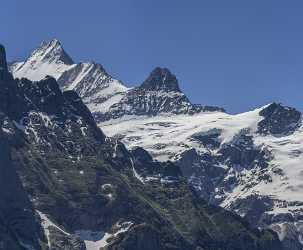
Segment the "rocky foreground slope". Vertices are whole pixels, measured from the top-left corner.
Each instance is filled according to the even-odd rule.
[[[87,104],[98,124],[107,135],[122,142],[144,159],[150,159],[149,155],[136,148],[141,146],[160,162],[172,161],[181,168],[183,174],[194,191],[209,204],[221,206],[238,214],[256,228],[269,228],[275,230],[283,244],[284,249],[295,250],[302,250],[303,246],[303,167],[303,130],[301,113],[293,108],[287,107],[277,103],[273,103],[252,111],[235,115],[225,114],[224,109],[192,104],[180,88],[176,77],[167,69],[155,68],[142,84],[133,88],[121,87],[119,91],[115,91],[115,80],[103,82],[94,80],[94,73],[87,72],[87,80],[79,84],[80,74],[67,70],[62,70],[62,65],[67,68],[76,66],[69,58],[58,40],[42,44],[25,62],[15,64],[10,68],[15,77],[25,77],[35,80],[40,79],[48,74],[43,65],[47,64],[52,70],[48,73],[58,80],[62,89],[75,89]],[[146,187],[157,178],[157,173],[149,168],[143,168],[135,174]],[[43,58],[37,57],[37,51],[43,51]],[[110,96],[110,99],[103,98],[95,99],[94,96]],[[92,92],[85,90],[92,89],[97,85],[101,87]],[[50,51],[57,51],[54,57]]]
[[[0,46],[0,158],[1,162],[0,244],[0,249],[77,249],[81,250],[114,249],[150,250],[161,249],[283,249],[276,234],[269,230],[261,230],[253,229],[241,218],[221,208],[209,205],[189,188],[179,168],[172,163],[155,161],[145,150],[139,148],[129,151],[118,141],[106,137],[96,124],[93,117],[76,92],[72,91],[61,92],[55,78],[47,77],[40,81],[33,82],[26,79],[13,79],[7,68],[4,48]],[[146,183],[144,175],[153,177]]]

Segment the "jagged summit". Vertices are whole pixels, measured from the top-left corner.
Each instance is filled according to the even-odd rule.
[[[42,42],[40,46],[33,52],[31,56],[35,55],[36,54],[39,56],[41,56],[43,60],[48,60],[52,61],[56,60],[60,61],[65,64],[70,65],[74,63],[70,56],[66,53],[63,47],[58,39],[52,39],[54,40],[46,41]]]
[[[5,47],[1,44],[0,45],[0,80],[8,80],[12,78],[11,74],[9,73],[7,64],[6,55]]]
[[[0,70],[3,71],[1,70],[7,71],[7,67],[6,54],[4,46],[1,43],[0,46]]]
[[[111,77],[106,71],[101,64],[93,62],[86,62],[74,63],[67,53],[64,50],[59,40],[55,39],[49,41],[43,42],[36,50],[32,52],[29,58],[24,62],[17,62],[11,65],[10,66],[10,70],[13,74],[15,78],[26,78],[33,81],[39,81],[43,79],[48,75],[54,77],[57,81],[61,89],[66,90],[75,90],[92,111],[98,110],[100,112],[106,111],[112,104],[120,100],[123,96],[127,89],[122,82]]]
[[[181,92],[180,87],[179,89],[178,81],[175,75],[174,75],[166,68],[164,68],[156,67],[150,74],[148,78],[144,81],[140,87],[141,88],[143,88],[147,90],[158,91],[162,90],[167,92],[170,91]]]
[[[180,88],[176,76],[170,72],[167,68],[156,67],[139,87],[132,88],[128,88],[121,82],[115,79],[105,71],[102,65],[94,62],[87,62],[73,63],[69,56],[65,52],[60,42],[56,39],[42,43],[31,55],[26,61],[13,64],[10,68],[15,78],[27,78],[34,81],[38,81],[43,79],[47,75],[53,76],[59,84],[61,89],[66,90],[75,90],[92,112],[98,122],[128,115],[143,115],[154,116],[158,114],[192,114],[207,111],[223,111],[222,108],[197,105],[192,104]]]
[[[259,114],[265,118],[259,122],[259,128],[258,132],[262,134],[271,134],[277,136],[279,136],[293,133],[301,124],[302,116],[301,112],[292,107],[284,106],[280,103],[273,102],[262,109]]]
[[[33,81],[38,81],[42,79],[47,75],[52,76],[57,79],[61,74],[73,66],[73,61],[70,56],[66,53],[61,44],[57,39],[52,39],[54,40],[42,42],[30,55],[24,62],[17,62],[11,65],[10,66],[10,70],[13,74],[15,78],[21,78],[23,77]]]

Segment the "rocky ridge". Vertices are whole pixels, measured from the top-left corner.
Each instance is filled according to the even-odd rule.
[[[61,89],[66,90],[75,90],[92,112],[97,122],[118,118],[127,115],[135,115],[139,116],[144,115],[153,116],[164,113],[177,114],[182,114],[186,113],[190,114],[208,111],[223,111],[222,108],[192,104],[183,92],[180,90],[177,78],[167,69],[158,67],[153,70],[149,76],[140,86],[132,88],[125,87],[122,82],[116,80],[110,76],[100,64],[93,62],[75,64],[67,54],[58,40],[55,39],[49,42],[44,42],[35,50],[31,54],[25,62],[15,62],[10,66],[10,70],[16,78],[27,78],[31,80],[42,80],[45,76],[49,75],[57,79]]]

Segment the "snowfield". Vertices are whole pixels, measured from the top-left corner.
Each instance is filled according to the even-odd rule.
[[[236,186],[230,193],[226,193],[226,197],[220,206],[227,207],[237,199],[246,197],[255,194],[270,196],[274,199],[288,202],[287,208],[283,208],[283,202],[276,204],[276,208],[271,212],[287,212],[299,209],[303,209],[303,205],[288,205],[298,201],[303,202],[303,128],[302,126],[294,133],[290,135],[281,137],[275,137],[271,135],[266,136],[256,133],[257,125],[263,118],[258,113],[269,105],[263,107],[246,113],[234,115],[218,112],[203,113],[192,115],[161,115],[153,117],[125,117],[121,119],[115,119],[99,124],[107,136],[119,138],[130,148],[138,147],[142,147],[151,153],[154,157],[160,161],[164,161],[168,160],[175,161],[182,152],[191,148],[195,148],[199,152],[203,153],[212,150],[205,147],[193,139],[193,135],[198,133],[205,132],[215,128],[222,131],[220,137],[221,145],[230,142],[242,129],[248,129],[253,138],[255,146],[265,147],[270,151],[273,157],[269,165],[269,171],[271,174],[272,182],[261,181],[248,190],[244,188],[245,184]],[[254,177],[252,170],[240,169],[242,178],[251,181]],[[274,170],[278,168],[284,172],[283,176],[273,174]],[[214,149],[212,153],[215,154],[218,149]]]

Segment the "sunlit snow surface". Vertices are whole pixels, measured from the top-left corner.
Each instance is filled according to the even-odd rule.
[[[14,77],[19,78],[25,77],[33,81],[37,81],[43,79],[46,75],[52,76],[57,79],[63,72],[74,66],[75,65],[68,65],[60,60],[60,55],[62,48],[57,40],[54,40],[48,43],[43,43],[40,47],[33,51],[33,52],[27,60],[23,62],[19,62],[12,67],[12,72],[13,70]]]
[[[278,167],[284,171],[283,176],[272,174],[273,182],[266,182],[262,180],[252,187],[248,189],[244,189],[242,184],[237,185],[230,193],[226,193],[226,197],[221,206],[226,207],[238,198],[243,198],[253,194],[257,194],[270,196],[274,199],[291,202],[296,201],[303,201],[303,127],[299,128],[294,134],[287,136],[280,137],[268,136],[263,136],[256,133],[258,122],[264,118],[259,115],[260,110],[264,108],[240,114],[234,115],[219,112],[203,113],[192,115],[164,115],[153,117],[131,116],[98,124],[108,136],[120,138],[127,146],[131,148],[139,146],[144,148],[160,161],[175,160],[179,154],[191,148],[195,148],[199,152],[210,151],[192,139],[192,135],[199,132],[205,132],[211,129],[216,128],[222,131],[220,138],[222,144],[231,141],[233,137],[243,129],[249,129],[250,133],[253,137],[256,146],[265,147],[272,153],[273,158],[269,163],[270,174],[272,169]],[[274,209],[273,213],[279,213],[283,210],[289,211],[301,208],[297,205],[286,207],[277,205]],[[249,170],[243,169],[243,179],[251,180],[255,175]],[[215,154],[216,148],[213,153]]]
[[[114,104],[120,101],[123,97],[128,88],[123,85],[119,80],[114,79],[104,71],[101,65],[93,62],[69,63],[61,56],[66,54],[58,40],[55,39],[51,41],[43,43],[35,50],[31,54],[24,62],[15,62],[10,68],[15,78],[26,78],[33,81],[38,81],[44,79],[47,75],[54,77],[60,83],[62,77],[65,85],[60,87],[64,90],[76,90],[83,99],[84,103],[89,107],[92,112],[98,112],[105,113]]]

